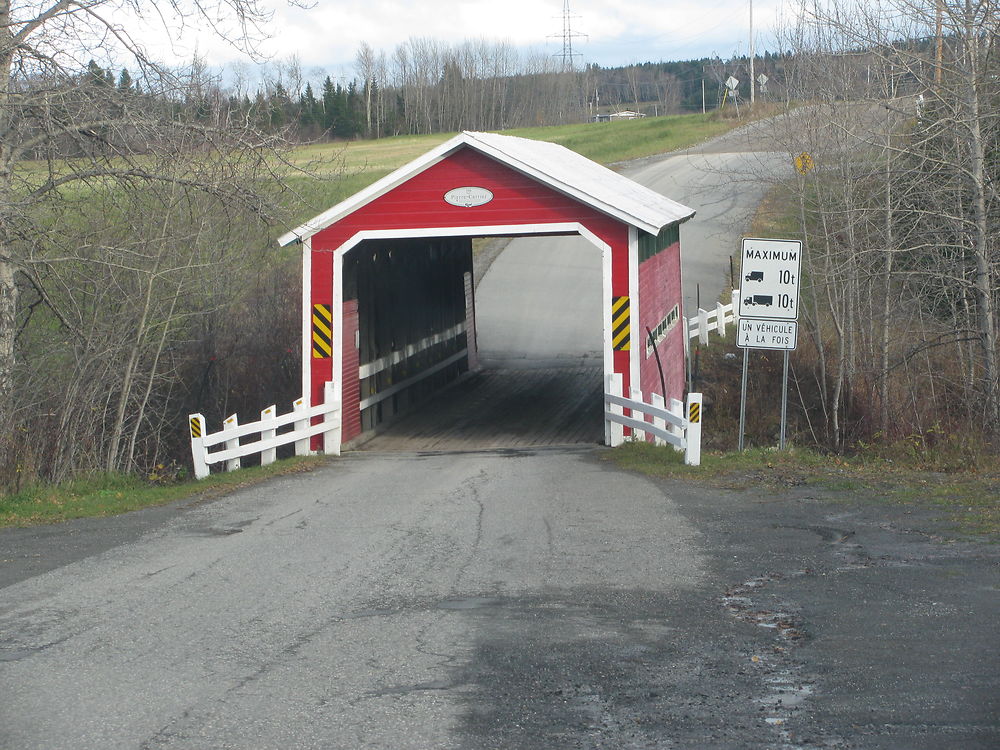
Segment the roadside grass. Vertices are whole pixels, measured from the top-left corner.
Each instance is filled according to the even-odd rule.
[[[860,494],[874,502],[886,502],[939,511],[954,532],[1000,540],[1000,470],[984,455],[978,460],[968,460],[960,470],[951,457],[928,453],[908,459],[890,458],[868,454],[847,457],[828,455],[797,447],[783,452],[770,448],[759,448],[738,452],[703,452],[701,466],[685,466],[682,454],[669,446],[663,447],[632,441],[608,453],[608,458],[621,468],[650,476],[704,482],[720,488],[743,491],[752,489],[779,492],[798,487],[810,487],[835,499],[839,493]],[[943,466],[952,467],[948,472],[939,469]]]
[[[251,467],[232,472],[214,474],[203,480],[174,480],[170,477],[154,475],[150,478],[116,474],[102,474],[83,477],[59,484],[29,486],[12,495],[0,495],[0,527],[19,527],[55,523],[77,518],[104,517],[187,499],[207,500],[222,496],[239,489],[261,483],[273,477],[311,471],[327,462],[327,456],[288,458],[267,466]]]

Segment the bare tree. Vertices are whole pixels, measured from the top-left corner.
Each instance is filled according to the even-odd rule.
[[[373,103],[372,98],[373,88],[376,84],[376,57],[374,51],[367,42],[363,42],[356,55],[356,69],[362,80],[364,88],[366,128],[366,134],[371,137],[373,130],[372,126],[373,114]]]
[[[260,188],[264,175],[273,175],[276,138],[264,138],[244,123],[238,128],[220,118],[221,92],[198,61],[187,71],[176,71],[152,59],[122,24],[124,18],[149,15],[177,29],[194,23],[251,52],[269,15],[253,0],[194,2],[170,0],[154,5],[131,0],[54,0],[49,4],[0,2],[0,431],[12,435],[15,405],[39,406],[33,395],[16,384],[36,384],[39,367],[60,375],[59,409],[53,411],[64,454],[89,452],[83,464],[69,457],[62,465],[128,469],[138,440],[137,421],[142,421],[180,316],[192,314],[186,293],[193,277],[211,274],[212,253],[197,249],[208,235],[209,219],[179,212],[181,207],[212,206],[218,230],[229,218],[261,216],[268,204]],[[110,48],[126,61],[142,88],[114,86],[110,72],[88,58]],[[74,439],[74,430],[89,421],[103,425],[93,443]],[[53,351],[37,340],[37,330],[47,328],[62,346]]]
[[[919,434],[958,415],[996,438],[1000,432],[997,325],[1000,263],[996,237],[1000,226],[996,163],[989,159],[1000,141],[1000,96],[996,45],[1000,32],[996,3],[897,1],[872,5],[837,1],[805,5],[801,24],[788,30],[782,46],[796,51],[785,70],[789,95],[812,104],[788,113],[784,133],[789,161],[805,151],[815,158],[816,168],[796,177],[801,229],[806,241],[810,303],[807,320],[816,359],[815,384],[827,443],[841,448],[857,431],[872,433],[874,424],[884,435]]]

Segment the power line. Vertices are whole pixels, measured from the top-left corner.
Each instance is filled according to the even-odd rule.
[[[582,57],[581,53],[573,51],[573,38],[587,38],[586,34],[574,32],[571,27],[571,21],[574,17],[578,19],[581,17],[571,15],[569,0],[564,0],[564,5],[562,17],[563,21],[563,29],[561,34],[557,34],[549,35],[550,38],[555,37],[562,37],[562,51],[552,56],[562,58],[562,69],[565,71],[572,71],[575,67],[575,57]]]

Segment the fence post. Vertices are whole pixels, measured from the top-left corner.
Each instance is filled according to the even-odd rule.
[[[198,413],[189,416],[191,443],[194,473],[196,479],[202,479],[208,476],[210,471],[206,458],[206,452],[204,447],[205,423],[205,419],[202,414]]]
[[[687,405],[686,418],[687,422],[686,439],[685,464],[696,466],[700,465],[702,408],[702,393],[689,393],[687,397]]]
[[[725,307],[721,301],[717,303],[716,310],[717,330],[720,337],[724,337],[726,329],[726,318]]]
[[[708,335],[708,311],[701,308],[698,309],[699,333],[699,340],[702,345],[707,345],[709,340]]]
[[[616,447],[624,443],[623,425],[612,420],[608,420],[608,442],[610,447]],[[607,383],[606,387],[609,394],[617,396],[622,396],[623,387],[621,374],[614,373],[607,376]],[[617,415],[624,415],[623,407],[617,404],[608,404],[606,401],[606,406],[611,413]]]
[[[732,290],[732,294],[731,305],[732,305],[731,314],[734,325],[735,325],[737,320],[739,307],[739,303],[740,289],[736,289]]]
[[[307,438],[295,441],[294,447],[296,456],[304,456],[310,454],[310,440]],[[309,420],[305,418],[294,421],[293,428],[295,432],[300,432],[306,430],[309,425]],[[304,413],[307,409],[304,397],[293,402],[293,413]]]
[[[324,415],[324,423],[331,427],[323,433],[323,449],[325,454],[339,456],[341,452],[341,406],[337,403],[335,408]],[[324,405],[328,407],[335,405],[334,396],[334,384],[331,380],[324,383]]]
[[[659,393],[651,393],[651,405],[657,408],[664,409],[665,405],[664,398]],[[666,421],[663,417],[654,416],[652,420],[654,427],[662,430],[666,430]],[[666,444],[666,440],[654,433],[653,440],[654,444],[660,446]]]
[[[276,406],[273,405],[261,411],[260,416],[261,431],[260,437],[261,441],[276,437],[276,428],[272,425],[276,416]],[[276,459],[276,448],[272,447],[261,451],[261,466],[272,464]]]
[[[691,357],[690,338],[691,338],[689,321],[687,317],[682,315],[683,336],[684,344],[684,352],[685,374],[686,381],[688,389],[692,387],[692,366]]]
[[[225,420],[222,432],[233,430],[239,426],[238,417],[235,413]],[[226,471],[232,471],[240,469],[242,465],[241,459],[238,457],[233,459],[229,459],[226,463]],[[235,437],[225,441],[225,446],[226,450],[234,449],[239,447],[239,438]]]
[[[636,388],[630,388],[630,399],[641,404],[644,403],[641,390]],[[633,428],[632,433],[632,438],[639,441],[646,441],[647,437],[646,431]],[[632,409],[632,418],[645,420],[646,414],[636,409]]]
[[[683,402],[675,398],[671,398],[669,409],[672,413],[683,418],[686,418]],[[686,440],[685,430],[682,428],[675,425],[671,424],[670,429],[672,433],[681,438]],[[675,450],[679,451],[684,450],[678,446],[674,446]]]

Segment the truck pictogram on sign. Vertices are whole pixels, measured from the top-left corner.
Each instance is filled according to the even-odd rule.
[[[747,317],[777,320],[797,320],[797,315],[799,280],[801,267],[802,245],[800,241],[790,240],[745,238],[742,243],[741,274],[743,282],[739,299],[738,317]]]

